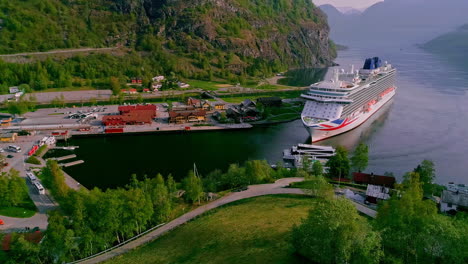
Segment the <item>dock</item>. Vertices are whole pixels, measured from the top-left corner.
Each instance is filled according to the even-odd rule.
[[[87,188],[83,186],[77,181],[64,171],[62,170],[63,173],[65,178],[65,182],[69,187],[70,188],[74,190],[79,190],[81,188],[87,189]]]
[[[78,156],[74,154],[71,155],[70,155],[54,158],[49,158],[52,160],[61,161],[69,159],[75,158]]]
[[[75,161],[67,163],[64,163],[58,164],[63,167],[68,167],[84,163],[84,161],[82,160],[78,160],[76,161]]]
[[[56,146],[51,149],[67,150],[73,150],[79,148],[79,146],[67,146],[69,147],[65,146]]]
[[[318,161],[325,164],[328,159],[335,155],[335,149],[330,146],[326,146],[303,144],[299,144],[296,146],[292,146],[291,148],[283,150],[283,160],[286,164],[286,166],[290,166],[294,168],[302,168],[304,160],[307,160],[311,162]]]

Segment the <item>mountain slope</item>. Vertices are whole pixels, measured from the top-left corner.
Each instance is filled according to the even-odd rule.
[[[424,49],[439,55],[443,57],[456,64],[468,67],[468,24],[464,25],[456,30],[440,36],[422,45]]]
[[[329,65],[336,54],[329,44],[326,17],[309,0],[256,0],[252,1],[240,0],[99,0],[92,1],[72,0],[34,0],[16,1],[0,0],[0,53],[12,53],[32,51],[41,51],[60,48],[99,47],[122,45],[148,50],[163,47],[174,52],[184,55],[200,52],[221,52],[232,53],[240,57],[243,62],[248,64],[253,59],[259,58],[271,61],[276,60],[287,65],[301,65],[306,66]]]
[[[398,43],[412,44],[424,42],[467,22],[468,1],[464,0],[388,0],[378,3],[368,8],[361,14],[352,17],[342,14],[338,18],[334,16],[329,16],[329,20],[332,30],[332,39],[345,44],[351,41],[371,41],[375,42],[378,41],[390,43],[398,39]]]

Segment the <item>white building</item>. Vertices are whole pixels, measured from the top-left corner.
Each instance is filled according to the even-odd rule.
[[[13,86],[15,87],[9,87],[9,93],[11,94],[15,94],[19,92],[20,92],[19,87],[17,86]]]
[[[179,88],[188,88],[191,86],[189,84],[181,82],[178,82],[177,84]]]
[[[155,82],[161,82],[166,78],[163,76],[156,76],[152,78],[152,81]]]
[[[379,200],[386,200],[390,199],[390,188],[382,186],[375,185],[369,184],[366,191],[367,200],[373,202]],[[373,199],[368,199],[371,198]]]
[[[160,83],[156,84],[153,84],[152,87],[153,91],[159,91],[160,88],[162,88],[162,84],[158,84]]]
[[[468,208],[468,186],[463,184],[450,184],[447,186],[447,190],[443,190],[440,206],[440,211],[445,212],[453,210],[457,210],[460,206]]]
[[[39,145],[41,146],[45,144],[49,146],[54,145],[55,145],[56,141],[56,138],[53,136],[49,136],[51,137],[45,137],[40,140]]]

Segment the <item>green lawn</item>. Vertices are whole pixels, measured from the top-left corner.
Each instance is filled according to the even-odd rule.
[[[290,186],[288,187],[295,188],[301,188],[301,189],[305,188],[306,189],[314,187],[310,185],[310,181],[304,181],[302,182],[297,182],[290,184]],[[345,183],[341,182],[340,185],[342,186],[346,186],[353,187],[359,189],[366,190],[368,186],[364,185],[351,183]],[[329,183],[336,185],[338,185],[338,182],[329,180]]]
[[[294,120],[300,118],[300,113],[287,113],[285,114],[281,114],[276,116],[270,117],[266,120],[268,121],[275,122],[289,121]]]
[[[189,79],[191,80],[187,80],[186,83],[190,84],[191,87],[189,88],[199,88],[212,91],[217,90],[220,88],[227,87],[231,87],[234,85],[227,83],[223,83],[219,82],[207,81],[197,80]]]
[[[22,218],[28,218],[34,216],[37,211],[37,209],[32,201],[29,196],[18,206],[16,207],[0,207],[0,216],[4,216]]]
[[[239,103],[246,99],[256,100],[257,98],[264,97],[277,96],[282,98],[283,99],[287,99],[296,98],[300,96],[303,92],[302,90],[297,90],[295,91],[273,91],[257,93],[233,95],[223,95],[220,91],[220,98],[229,103]]]
[[[106,263],[214,263],[269,263],[304,263],[294,253],[290,240],[290,231],[294,224],[299,224],[302,218],[306,217],[309,211],[313,207],[315,200],[305,196],[282,195],[252,198],[244,200],[213,210],[194,220],[168,233],[159,239],[129,253],[111,260]]]
[[[51,92],[57,92],[74,91],[84,91],[91,90],[95,90],[97,89],[92,87],[86,86],[82,86],[84,87],[72,87],[54,88],[50,88],[42,90],[34,91],[32,92],[34,93]]]

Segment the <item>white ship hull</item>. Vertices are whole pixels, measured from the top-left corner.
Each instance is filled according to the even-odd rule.
[[[312,143],[316,142],[339,135],[346,132],[351,130],[359,126],[368,120],[371,116],[377,112],[388,102],[392,99],[396,92],[396,86],[394,89],[381,98],[378,102],[371,106],[368,111],[359,114],[353,117],[346,118],[345,120],[340,120],[343,122],[337,126],[336,120],[332,121],[315,124],[308,126],[304,121],[304,125],[308,131],[311,137]]]

